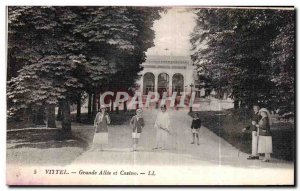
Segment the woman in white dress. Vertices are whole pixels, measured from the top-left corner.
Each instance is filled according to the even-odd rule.
[[[167,142],[169,138],[170,130],[170,122],[169,115],[166,110],[166,105],[162,105],[161,107],[161,111],[157,116],[154,127],[155,127],[157,131],[156,140],[156,147],[153,149],[166,149],[167,147]]]

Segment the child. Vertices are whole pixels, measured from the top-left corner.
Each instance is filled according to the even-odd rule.
[[[193,144],[195,143],[195,137],[197,137],[197,145],[200,145],[199,140],[199,132],[201,125],[201,119],[199,118],[199,114],[197,113],[195,113],[193,119],[191,127],[193,139],[194,140],[190,143]]]
[[[137,147],[138,141],[140,137],[141,131],[142,133],[142,129],[144,126],[144,120],[142,116],[142,111],[141,109],[137,109],[136,111],[136,115],[132,117],[131,122],[130,120],[130,125],[132,129],[133,148],[133,151],[137,151]]]

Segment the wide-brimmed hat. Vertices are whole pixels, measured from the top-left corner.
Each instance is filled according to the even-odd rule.
[[[269,111],[267,111],[269,110],[265,108],[261,108],[259,111],[259,113],[264,112],[267,114],[269,121],[270,126],[272,123],[271,115]]]
[[[106,107],[106,105],[102,105],[101,104],[100,109],[105,109]]]

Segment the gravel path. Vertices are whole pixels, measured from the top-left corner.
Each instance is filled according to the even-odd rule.
[[[228,165],[238,167],[260,168],[262,167],[289,168],[293,169],[293,163],[273,159],[271,163],[264,163],[260,160],[256,160],[252,161],[246,160],[248,154],[240,152],[234,147],[224,140],[204,127],[200,128],[200,146],[190,144],[192,139],[190,129],[191,117],[187,115],[186,111],[176,111],[170,110],[169,112],[171,120],[171,135],[169,141],[169,149],[161,151],[153,151],[152,149],[155,145],[155,138],[156,132],[153,127],[158,110],[146,110],[144,113],[144,118],[146,124],[141,136],[139,146],[139,151],[135,152],[131,152],[131,131],[129,124],[125,124],[116,126],[110,126],[109,131],[109,144],[104,147],[104,151],[90,150],[84,153],[74,161],[74,164],[85,163],[88,161],[92,163],[101,164],[117,164],[156,165],[197,165],[207,163],[214,165]],[[77,126],[72,129],[83,136],[91,145],[93,130],[93,126]]]
[[[23,146],[18,147],[18,143],[13,141],[9,142],[7,152],[8,165],[7,166],[7,184],[31,184],[46,185],[50,184],[77,185],[170,185],[183,185],[187,184],[204,185],[277,185],[294,184],[294,167],[293,163],[274,159],[271,163],[264,163],[260,160],[250,161],[246,160],[248,155],[239,151],[234,147],[203,126],[200,131],[200,145],[191,145],[191,134],[190,130],[191,118],[187,115],[186,111],[170,111],[171,123],[171,135],[169,141],[169,149],[161,151],[153,151],[152,149],[155,145],[155,138],[156,132],[153,126],[157,114],[157,110],[144,111],[144,117],[146,125],[141,136],[138,152],[131,152],[131,130],[128,124],[112,125],[109,128],[109,143],[102,152],[95,150],[86,150],[82,147],[75,146],[75,142],[65,143],[60,147],[55,143],[53,148],[47,146],[48,142],[42,143],[38,142],[36,146],[31,145],[30,149],[23,141]],[[94,128],[90,125],[72,124],[72,134],[86,141],[76,139],[78,144],[91,144]],[[49,167],[45,165],[47,161],[54,166],[53,169],[66,169],[70,174],[62,176],[52,176],[44,173]],[[79,172],[89,173],[94,171],[101,172],[117,173],[118,176],[114,175],[83,175]],[[34,173],[37,168],[37,175]]]

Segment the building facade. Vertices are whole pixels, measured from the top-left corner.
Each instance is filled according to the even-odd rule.
[[[194,111],[216,111],[233,108],[234,104],[232,99],[228,98],[227,95],[220,99],[215,98],[216,92],[214,89],[207,91],[204,87],[205,84],[199,80],[196,69],[189,57],[177,56],[148,56],[146,61],[142,65],[144,69],[140,72],[141,77],[138,81],[138,91],[143,95],[147,95],[149,91],[154,92],[158,92],[162,96],[163,92],[167,92],[167,95],[172,96],[175,91],[179,97],[181,92],[185,92],[185,94],[190,94],[191,92],[195,92],[195,103],[197,103],[201,106],[197,108],[193,108]]]
[[[179,56],[157,56],[151,55],[153,56],[148,56],[146,61],[142,65],[144,69],[140,72],[141,77],[138,82],[140,91],[142,95],[146,95],[149,91],[161,93],[166,92],[170,95],[172,95],[174,91],[178,93],[183,92],[190,93],[191,91],[195,91],[195,76],[196,78],[194,67],[189,57]]]

